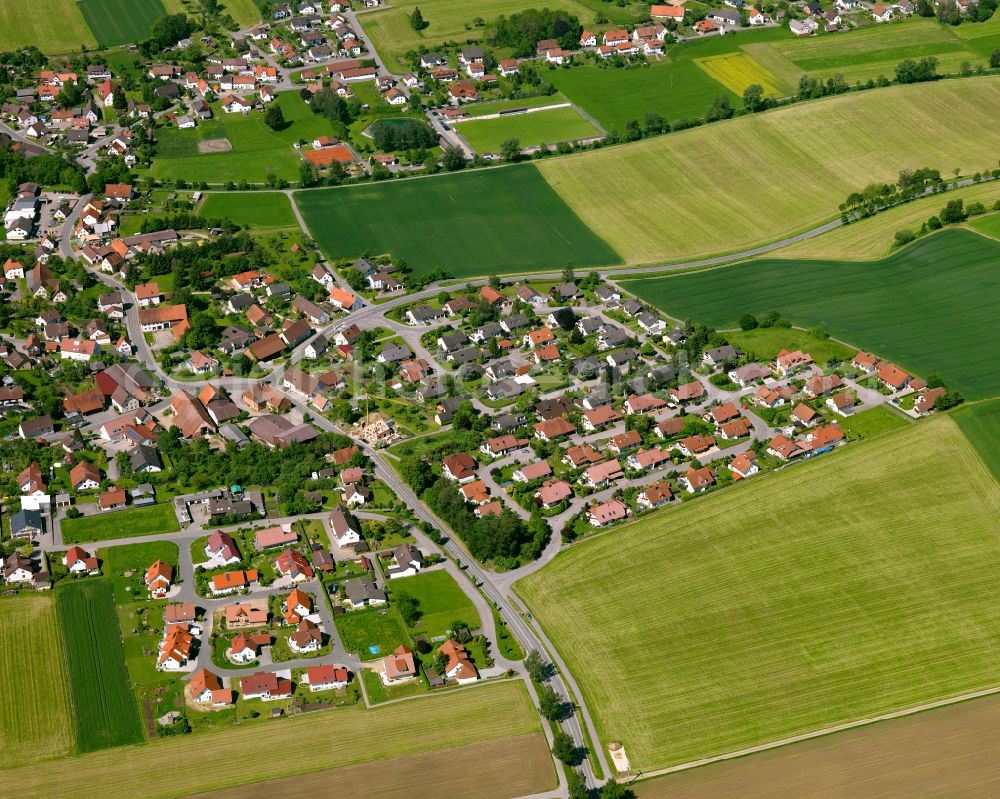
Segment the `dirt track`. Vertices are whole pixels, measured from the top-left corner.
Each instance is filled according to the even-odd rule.
[[[853,799],[923,799],[933,797],[953,799],[985,799],[1000,796],[1000,696],[991,696],[798,744],[634,785],[638,799]]]
[[[349,766],[199,794],[197,799],[244,799],[248,796],[265,796],[269,799],[300,799],[307,796],[316,799],[346,799],[377,796],[386,799],[440,796],[454,792],[446,786],[459,784],[462,799],[505,799],[544,791],[555,786],[555,776],[544,736],[536,733],[483,743]]]

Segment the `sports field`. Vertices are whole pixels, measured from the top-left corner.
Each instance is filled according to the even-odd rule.
[[[50,769],[27,765],[9,769],[4,775],[17,786],[20,799],[176,799],[210,791],[392,758],[511,738],[541,732],[538,719],[521,682],[508,682],[387,705],[369,711],[360,705],[332,711],[303,714],[287,719],[153,741],[145,745],[87,754]],[[170,763],[188,763],[182,779],[150,779]],[[308,756],[288,757],[288,741],[308,741]],[[503,756],[508,768],[519,768],[517,748]],[[469,773],[462,780],[473,780]]]
[[[881,723],[755,755],[633,785],[639,799],[800,799],[807,796],[811,799],[913,799],[917,797],[952,797],[964,799],[993,799],[1000,791],[1000,766],[994,756],[995,743],[1000,733],[1000,698],[993,696]]]
[[[476,20],[494,20],[502,15],[509,16],[517,12],[538,7],[529,0],[486,0],[473,4],[460,0],[423,0],[418,4],[427,27],[420,31],[414,31],[409,20],[414,5],[393,5],[385,9],[361,14],[360,20],[375,49],[391,67],[393,61],[404,70],[409,68],[403,58],[408,51],[425,52],[434,50],[444,42],[473,42],[482,36],[482,25],[476,25]],[[602,2],[587,3],[583,0],[546,0],[545,7],[554,10],[565,10],[577,16],[585,26],[592,26],[596,12],[600,11],[613,22],[636,22],[643,13],[636,4],[624,9]]]
[[[92,579],[85,581],[75,581],[59,587],[56,593],[59,620],[68,663],[70,692],[76,725],[76,749],[81,752],[91,752],[141,741],[143,737],[136,702],[129,685],[118,619],[114,604],[112,583],[108,580]]]
[[[358,257],[366,252],[389,253],[404,260],[419,275],[440,265],[455,277],[562,269],[568,262],[581,269],[618,263],[620,258],[579,220],[539,174],[532,164],[419,179],[296,192],[294,198],[312,234],[329,258]]]
[[[998,481],[1000,481],[1000,399],[993,399],[974,404],[963,406],[954,412],[953,418]]]
[[[310,141],[318,135],[330,135],[332,131],[329,121],[313,113],[295,91],[278,93],[276,97],[288,125],[276,132],[265,126],[262,113],[252,112],[247,115],[224,113],[216,103],[212,107],[216,118],[202,122],[194,129],[182,130],[167,128],[157,132],[157,155],[149,172],[152,177],[203,181],[218,184],[244,179],[252,183],[262,184],[269,173],[286,180],[297,180],[301,159],[292,145],[300,139]],[[233,148],[228,152],[198,153],[199,141],[227,138]]]
[[[870,181],[895,180],[900,169],[924,165],[970,173],[985,167],[981,143],[995,138],[995,121],[991,110],[1000,102],[1000,78],[986,77],[874,90],[802,104],[630,144],[541,161],[538,170],[585,223],[600,234],[629,263],[677,261],[746,248],[806,230],[837,216],[840,202]],[[818,137],[836,137],[837,148],[814,146]],[[912,128],[923,131],[920,137],[906,135]]]
[[[481,619],[471,601],[447,571],[440,570],[425,573],[410,577],[394,579],[389,583],[395,597],[405,593],[418,601],[418,609],[421,615],[414,629],[417,633],[432,637],[446,634],[454,621],[463,621],[473,631],[481,626]]]
[[[34,762],[68,754],[74,741],[64,659],[54,597],[50,595],[24,594],[11,598],[0,599],[0,750],[4,755],[4,766],[14,762]]]
[[[996,685],[1000,680],[995,657],[1000,641],[1000,608],[994,596],[1000,573],[1000,488],[952,419],[944,416],[850,447],[818,461],[756,478],[746,485],[647,519],[573,548],[518,584],[518,589],[579,682],[603,742],[622,741],[633,766],[647,771]]]
[[[79,49],[83,45],[94,47],[98,44],[87,23],[76,0],[3,0],[0,4],[0,52],[13,51],[28,45],[34,45],[45,53],[66,53]]]
[[[830,335],[892,360],[923,377],[936,373],[969,400],[1000,395],[1000,372],[987,366],[995,358],[995,305],[1000,297],[1000,243],[964,230],[942,230],[879,262],[766,259],[672,277],[625,282],[625,288],[678,318],[692,318],[721,328],[734,327],[739,316],[746,311],[761,315],[775,309],[794,324],[807,328],[820,326]]]
[[[950,199],[961,199],[967,204],[978,201],[990,208],[1000,197],[1000,182],[991,181],[954,190],[942,195],[933,195],[898,206],[865,219],[814,237],[775,250],[771,257],[780,258],[819,258],[847,260],[868,260],[884,257],[892,251],[896,230],[907,229],[915,234],[930,216],[938,214]],[[972,226],[990,236],[989,226],[995,224],[996,215],[972,220]]]
[[[508,139],[517,139],[522,147],[528,147],[591,138],[602,134],[574,108],[567,106],[547,110],[488,119],[475,119],[454,124],[455,130],[462,135],[478,153],[499,153],[503,142]]]
[[[267,229],[295,227],[297,223],[288,196],[279,192],[244,192],[242,193],[215,193],[207,194],[198,210],[201,215],[209,219],[219,218],[226,219],[238,225],[255,229]]]
[[[153,23],[167,14],[161,0],[79,0],[79,8],[84,18],[103,48],[136,42],[147,38],[151,31]]]
[[[129,508],[111,513],[100,513],[75,519],[64,519],[60,522],[64,543],[68,544],[99,541],[172,532],[176,532],[179,527],[172,503],[163,503],[139,508]]]

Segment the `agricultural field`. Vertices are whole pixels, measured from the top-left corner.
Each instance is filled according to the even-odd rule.
[[[130,508],[110,513],[100,513],[75,519],[64,519],[60,522],[64,543],[69,544],[90,542],[174,532],[180,529],[172,503],[162,503],[138,508]]]
[[[472,117],[494,114],[503,110],[527,108],[535,108],[566,103],[568,99],[558,93],[550,95],[541,95],[519,99],[487,101],[463,106],[463,111],[467,116]]]
[[[547,110],[487,119],[474,119],[454,124],[454,129],[465,138],[477,153],[500,153],[502,143],[508,139],[515,139],[524,147],[578,140],[600,136],[600,132],[573,107],[567,106]]]
[[[209,219],[218,218],[226,219],[236,224],[258,230],[266,230],[297,227],[297,222],[288,196],[279,192],[245,192],[243,193],[213,193],[207,194],[198,209],[199,214]]]
[[[757,84],[761,86],[766,96],[779,98],[788,95],[788,86],[781,81],[752,57],[742,52],[738,52],[696,59],[696,63],[711,77],[736,95],[741,96],[750,85]]]
[[[938,213],[950,199],[962,199],[965,203],[982,202],[988,209],[1000,199],[1000,183],[990,181],[949,191],[946,195],[931,195],[879,213],[873,216],[776,250],[769,256],[776,258],[820,258],[844,260],[870,260],[888,256],[893,249],[895,232],[904,228],[916,233],[929,217]],[[971,221],[971,226],[991,236],[989,227],[996,224],[995,217],[982,217]],[[993,237],[1000,237],[1000,230],[996,230]]]
[[[80,49],[82,45],[96,48],[97,42],[86,21],[76,0],[3,0],[0,4],[0,52],[16,50],[24,46],[33,44],[45,53],[66,53]],[[53,20],[58,20],[58,24],[53,24]]]
[[[518,589],[579,682],[603,742],[622,741],[633,767],[646,771],[732,751],[997,685],[995,654],[1000,641],[1000,608],[994,600],[1000,560],[995,541],[1000,518],[1000,488],[963,434],[947,415],[850,447],[811,463],[753,478],[747,485],[646,519],[572,548],[540,571],[519,582]],[[775,524],[775,508],[795,525]]]
[[[225,12],[231,15],[237,23],[240,29],[244,29],[261,21],[261,14],[260,5],[252,0],[222,0],[221,4]]]
[[[386,253],[404,259],[418,276],[440,266],[456,277],[559,269],[571,262],[578,270],[621,262],[616,253],[584,225],[541,177],[533,164],[341,188],[295,192],[294,198],[315,240],[330,258],[358,257],[367,252]]]
[[[336,785],[338,796],[378,796],[387,799],[436,795],[455,774],[462,774],[461,793],[463,799],[502,799],[541,792],[554,784],[552,761],[543,735],[529,734],[500,740],[458,747],[442,752],[432,752],[332,769],[255,785],[254,792],[275,799],[299,799],[303,796],[323,796],[330,785]],[[245,799],[246,786],[224,789],[201,795],[200,799]]]
[[[869,181],[895,180],[900,169],[926,165],[970,174],[991,166],[980,144],[992,136],[995,123],[991,110],[1000,100],[1000,78],[986,77],[909,86],[897,86],[801,104],[625,145],[546,160],[538,164],[539,171],[583,221],[599,234],[630,264],[679,261],[744,249],[812,228],[838,215],[838,205]],[[815,140],[835,135],[837,148],[815,147]],[[914,127],[922,131],[920,138],[906,135]],[[952,120],[963,119],[957,130]],[[892,141],[892,147],[873,144]]]
[[[1000,399],[993,399],[984,402],[963,406],[954,412],[953,417],[959,427],[976,449],[984,462],[996,478],[1000,482]]]
[[[985,235],[995,239],[1000,239],[1000,214],[991,214],[971,220],[969,224],[975,230]]]
[[[635,784],[631,786],[639,799],[797,799],[807,796],[817,799],[840,799],[851,796],[885,799],[912,799],[917,796],[958,797],[965,799],[992,799],[1000,788],[1000,776],[993,750],[1000,728],[1000,698],[991,696],[796,744],[747,757]]]
[[[429,638],[445,635],[455,621],[463,621],[472,630],[479,628],[482,622],[479,615],[471,601],[448,571],[438,570],[410,577],[394,579],[390,584],[394,596],[398,598],[402,594],[407,594],[417,600],[421,615],[414,629],[416,633],[425,635]]]
[[[167,13],[161,0],[79,0],[78,5],[81,13],[102,47],[109,47],[141,41],[149,36],[153,23]]]
[[[743,312],[762,314],[775,309],[794,324],[807,328],[822,327],[828,334],[889,359],[923,377],[936,373],[968,400],[1000,395],[1000,373],[986,366],[995,353],[995,319],[992,309],[1000,293],[1000,244],[966,230],[947,229],[923,239],[884,260],[875,262],[766,259],[672,277],[625,282],[627,289],[678,318],[691,318],[721,328],[732,327]]]
[[[142,741],[142,733],[136,704],[129,686],[118,620],[114,604],[112,582],[105,580],[74,581],[58,588],[56,598],[60,626],[68,660],[69,682],[76,727],[76,749],[81,752],[90,752]]]
[[[482,32],[482,21],[489,21],[538,6],[526,0],[487,0],[471,5],[461,0],[426,0],[420,3],[420,10],[428,26],[420,31],[413,31],[409,18],[413,6],[397,5],[361,15],[360,21],[373,46],[391,69],[394,63],[403,71],[409,68],[404,55],[409,51],[424,52],[438,49],[445,42],[465,44],[479,39]],[[553,10],[564,10],[577,16],[586,27],[592,27],[595,15],[599,12],[607,16],[612,22],[633,23],[642,17],[644,9],[638,3],[622,8],[607,3],[583,0],[547,0],[545,6]]]
[[[62,649],[55,601],[52,595],[25,595],[0,599],[0,749],[4,754],[5,764],[13,762],[33,762],[69,754],[74,743],[64,655]]]
[[[161,739],[141,746],[86,754],[53,769],[22,764],[4,773],[18,788],[18,797],[28,799],[172,799],[323,770],[442,750],[540,733],[539,720],[521,682],[508,682],[398,703],[370,710],[358,706],[297,716],[279,721]],[[201,764],[186,771],[183,780],[149,778],[169,762]],[[288,740],[309,741],[309,757],[288,758]],[[508,768],[521,767],[516,748],[504,758]],[[552,773],[538,791],[551,787]]]
[[[292,145],[301,139],[309,141],[319,135],[331,135],[332,128],[328,120],[313,113],[295,91],[277,93],[275,102],[280,103],[287,124],[281,131],[275,131],[265,126],[262,113],[252,112],[246,116],[224,113],[216,102],[213,106],[214,119],[200,122],[198,128],[183,130],[169,127],[157,129],[157,154],[148,175],[161,179],[176,179],[219,184],[244,180],[261,184],[268,173],[285,180],[297,180],[301,159]],[[231,151],[199,153],[199,141],[227,139],[232,147]]]

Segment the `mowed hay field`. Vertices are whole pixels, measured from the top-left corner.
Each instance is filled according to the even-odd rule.
[[[167,13],[161,0],[79,0],[79,9],[101,46],[108,47],[141,41],[149,36],[153,23]]]
[[[7,770],[5,776],[18,786],[17,796],[26,799],[169,799],[357,764],[540,733],[539,721],[521,682],[509,682],[393,704],[371,710],[357,707],[305,714],[283,720],[157,740],[144,745],[92,753],[65,761],[64,767],[40,769],[30,764]],[[164,764],[188,763],[182,779],[151,779],[150,775],[164,774]],[[294,758],[288,755],[290,741],[308,741],[308,752]],[[460,778],[471,783],[474,775],[467,771]],[[511,771],[521,767],[517,761],[506,764]],[[553,786],[549,783],[535,788],[539,791]]]
[[[79,49],[83,45],[95,48],[97,41],[87,24],[76,0],[1,0],[0,5],[0,51],[13,51],[28,45],[34,45],[46,53],[65,53]]]
[[[474,119],[454,124],[455,130],[465,138],[477,153],[500,153],[502,143],[508,139],[516,139],[522,148],[590,138],[602,134],[574,108],[568,106],[546,110],[487,119]]]
[[[443,784],[460,781],[462,799],[500,799],[537,793],[554,786],[555,780],[551,758],[544,736],[537,733],[432,752],[332,769],[254,785],[253,792],[274,799],[299,799],[303,796],[324,796],[330,785],[336,786],[338,796],[377,796],[383,799],[408,799],[438,795]],[[245,799],[247,786],[240,786],[199,795],[199,799]]]
[[[943,416],[842,450],[811,463],[750,480],[749,484],[647,519],[574,547],[517,587],[579,682],[603,742],[622,741],[632,765],[646,771],[720,754],[999,684],[1000,611],[995,587],[1000,576],[1000,488],[952,419]]]
[[[136,702],[129,685],[120,630],[113,600],[113,587],[110,581],[96,579],[71,583],[56,590],[59,619],[69,667],[69,680],[74,715],[76,720],[76,742],[78,751],[87,752],[134,743],[143,739]]]
[[[198,210],[201,215],[209,219],[222,218],[242,226],[257,229],[270,229],[296,226],[296,221],[289,197],[281,192],[243,192],[239,193],[217,193],[207,194]]]
[[[692,318],[717,327],[735,327],[738,317],[747,311],[760,315],[776,309],[794,324],[807,328],[819,326],[831,335],[892,360],[921,377],[936,373],[970,400],[1000,395],[1000,372],[991,366],[996,356],[996,305],[1000,298],[1000,243],[963,229],[947,229],[927,237],[881,261],[782,260],[768,259],[670,277],[623,282],[625,288],[678,318]]]
[[[947,170],[956,167],[969,174],[992,164],[984,143],[1000,141],[992,109],[1000,102],[1000,77],[986,77],[867,91],[793,106],[643,141],[539,162],[538,170],[577,214],[629,263],[676,261],[747,248],[813,227],[838,215],[838,206],[848,195],[871,181],[894,180],[900,169],[926,165]],[[815,146],[819,139],[838,142],[836,147]]]
[[[67,679],[54,598],[51,594],[43,595],[22,594],[13,598],[0,599],[0,751],[5,757],[0,769],[13,762],[38,761],[67,754],[73,745],[73,731],[67,687]]]
[[[768,257],[797,259],[804,258],[851,260],[872,260],[888,256],[893,251],[894,235],[898,230],[907,229],[916,233],[928,218],[939,213],[949,200],[962,199],[966,205],[980,201],[989,209],[1000,199],[1000,182],[989,181],[954,190],[942,195],[933,195],[913,201],[817,236],[797,242],[773,251]],[[978,229],[980,224],[991,224],[998,216],[990,216],[973,219],[972,226]]]
[[[991,799],[1000,794],[1000,761],[996,757],[996,742],[1000,734],[1000,697],[992,696],[833,735],[748,757],[638,783],[632,786],[639,799],[803,799],[914,799],[920,797],[953,797],[957,799]]]
[[[431,177],[331,189],[299,191],[293,194],[310,232],[330,258],[358,257],[367,252],[388,253],[405,260],[417,275],[441,266],[457,277],[562,269],[569,262],[579,269],[621,263],[615,252],[589,231],[530,164]]]

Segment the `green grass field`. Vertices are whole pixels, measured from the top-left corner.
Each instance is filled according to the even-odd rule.
[[[731,331],[724,334],[733,345],[738,347],[752,359],[762,361],[772,361],[781,349],[800,349],[810,353],[818,363],[849,360],[856,354],[856,350],[829,339],[822,339],[805,330],[776,327],[759,328],[749,331]]]
[[[993,305],[1000,296],[1000,244],[965,230],[943,230],[880,262],[762,260],[674,277],[624,283],[629,290],[679,318],[692,318],[719,327],[732,327],[739,315],[747,311],[762,314],[774,308],[795,324],[808,328],[820,325],[828,334],[889,359],[923,377],[936,373],[970,400],[1000,394],[1000,373],[988,366],[995,348]]]
[[[1000,184],[992,181],[950,191],[944,196],[934,195],[904,204],[851,224],[774,251],[772,258],[817,258],[849,260],[863,260],[881,258],[891,253],[896,231],[906,229],[916,233],[929,217],[938,213],[950,199],[962,199],[967,204],[978,201],[990,208],[1000,197]],[[971,222],[972,226],[984,233],[1000,238],[1000,230],[989,231],[995,217],[982,217]]]
[[[347,651],[359,654],[362,660],[374,660],[390,653],[401,644],[410,645],[410,639],[401,620],[395,610],[383,614],[377,609],[363,609],[336,616],[335,622],[342,644]],[[372,646],[378,647],[378,652],[369,651]]]
[[[34,45],[46,53],[66,53],[79,49],[83,46],[94,47],[98,44],[86,21],[76,0],[3,0],[0,4],[0,52],[13,51],[28,45]]]
[[[56,591],[59,620],[68,661],[69,682],[76,727],[77,751],[89,752],[141,741],[143,736],[135,700],[129,686],[120,631],[113,598],[113,587],[111,581],[94,579],[65,584]]]
[[[102,47],[108,47],[136,42],[149,37],[154,21],[167,15],[161,0],[79,0],[78,6],[88,25]]]
[[[68,544],[99,541],[172,532],[176,532],[179,527],[172,503],[163,503],[139,508],[126,508],[125,510],[82,517],[75,519],[62,519],[61,526],[64,542]]]
[[[389,584],[395,596],[405,593],[417,599],[421,616],[413,631],[432,637],[443,635],[450,629],[455,621],[463,621],[472,630],[479,628],[482,622],[479,615],[471,601],[448,572],[441,570],[393,580]]]
[[[440,265],[455,277],[561,269],[569,262],[579,269],[620,263],[616,253],[582,224],[540,176],[533,164],[352,187],[295,192],[294,198],[314,238],[330,258],[357,257],[367,252],[388,253],[404,260],[419,275]]]
[[[979,232],[996,239],[1000,239],[1000,214],[993,213],[973,219],[969,223],[971,227]]]
[[[911,423],[883,405],[846,417],[836,417],[837,423],[849,436],[859,438],[869,438],[907,425]]]
[[[508,682],[383,706],[369,711],[361,705],[328,712],[305,713],[275,722],[254,723],[192,735],[175,736],[124,749],[96,752],[59,762],[59,768],[40,768],[35,764],[10,764],[5,776],[17,786],[16,796],[24,799],[177,799],[217,789],[244,785],[252,793],[254,783],[357,763],[367,763],[485,741],[500,741],[509,737],[541,732],[537,715],[521,682]],[[182,779],[154,779],[173,763],[190,763]],[[309,741],[309,757],[288,757],[288,740]],[[323,796],[323,788],[313,793]]]
[[[68,754],[74,742],[65,664],[54,598],[50,595],[25,595],[0,600],[0,750],[4,753],[5,765],[14,762],[34,762]]]
[[[310,141],[318,135],[329,135],[333,132],[329,121],[313,113],[295,91],[279,93],[275,102],[279,103],[287,123],[283,130],[275,131],[265,126],[262,113],[252,112],[247,115],[224,113],[217,104],[213,105],[214,119],[200,123],[197,128],[185,130],[168,127],[157,130],[157,155],[149,172],[151,176],[162,179],[167,178],[219,184],[244,179],[251,183],[262,184],[269,173],[286,180],[297,180],[301,159],[292,145],[300,139]],[[198,153],[198,144],[201,140],[228,138],[232,146],[232,151],[217,153]]]
[[[279,192],[249,192],[245,193],[214,193],[206,195],[199,209],[199,213],[207,218],[223,218],[245,227],[256,229],[267,229],[296,227],[297,223],[288,196]]]
[[[222,5],[225,11],[233,17],[242,30],[261,21],[261,13],[259,4],[254,2],[254,0],[222,0]]]
[[[563,107],[548,110],[497,118],[465,121],[454,125],[455,130],[462,135],[478,153],[499,153],[503,142],[508,139],[517,139],[522,147],[528,147],[591,138],[602,134],[572,107]]]
[[[953,413],[953,418],[998,481],[1000,481],[1000,399],[993,399],[984,402],[963,406]]]
[[[1000,565],[996,534],[1000,520],[1000,489],[950,417],[940,417],[797,467],[758,478],[744,486],[652,517],[577,546],[517,586],[580,684],[603,741],[622,741],[633,767],[648,770],[718,754],[997,684],[996,652],[1000,642],[1000,606],[994,600]]]
[[[406,68],[404,57],[408,51],[426,52],[434,50],[445,42],[477,41],[482,35],[482,26],[474,24],[476,19],[487,21],[538,6],[525,0],[483,0],[473,5],[459,0],[424,0],[419,7],[428,27],[415,32],[409,22],[412,5],[394,5],[382,10],[362,14],[360,20],[374,47],[390,67],[394,60],[399,67]],[[613,22],[635,22],[647,10],[636,4],[623,8],[608,3],[583,0],[547,0],[545,7],[555,10],[565,10],[577,16],[585,26],[593,27],[595,13],[602,13]],[[606,29],[609,25],[597,26]]]
[[[540,161],[538,170],[585,223],[600,234],[629,263],[656,263],[736,251],[806,230],[837,216],[840,202],[870,181],[895,180],[900,169],[923,165],[970,173],[990,167],[994,159],[982,150],[982,142],[991,139],[995,122],[989,110],[1000,103],[1000,78],[988,77],[873,90],[802,104],[630,144]],[[837,136],[837,148],[814,147],[817,136]],[[907,136],[906,130],[921,129],[920,137]]]

